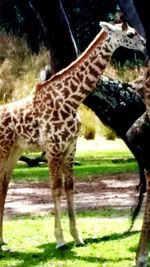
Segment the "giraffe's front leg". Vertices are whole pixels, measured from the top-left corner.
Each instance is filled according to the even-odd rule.
[[[8,189],[8,185],[9,183],[5,176],[5,175],[2,171],[1,175],[0,190],[0,250],[3,250],[4,246],[6,245],[3,239],[3,221],[4,209],[5,201]]]
[[[145,207],[144,210],[144,216],[142,228],[140,238],[138,249],[136,256],[136,267],[147,267],[148,265],[148,247],[150,240],[150,173],[146,173],[147,186]]]
[[[80,237],[79,232],[77,228],[76,221],[76,217],[74,201],[74,192],[72,186],[70,187],[71,183],[72,185],[71,178],[70,181],[69,181],[65,183],[65,188],[67,200],[68,210],[69,219],[70,229],[70,233],[74,239],[77,246],[85,244],[84,243],[84,242],[82,238]]]
[[[52,183],[51,185],[52,189],[52,193],[54,204],[54,212],[55,220],[54,233],[57,243],[56,248],[60,248],[64,246],[65,244],[64,238],[63,236],[63,232],[61,224],[61,199],[63,183],[62,178],[62,173],[61,168],[62,164],[61,159],[57,158],[57,159],[48,160],[49,162],[51,173],[52,179]]]
[[[5,201],[8,189],[8,187],[12,172],[15,165],[20,156],[22,151],[18,148],[14,147],[15,148],[12,148],[8,158],[6,157],[4,161],[4,158],[0,165],[0,247],[5,250],[8,250],[8,248],[3,240],[3,218]],[[5,165],[5,169],[4,167]],[[8,151],[9,153],[9,150]]]

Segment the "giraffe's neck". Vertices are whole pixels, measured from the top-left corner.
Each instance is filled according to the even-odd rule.
[[[56,90],[59,90],[59,94],[63,94],[65,100],[67,100],[76,110],[80,104],[87,96],[91,92],[95,89],[98,82],[106,66],[109,62],[113,53],[116,48],[116,46],[112,41],[107,33],[102,30],[95,38],[93,41],[81,56],[66,68],[59,72],[46,82],[48,86],[49,82],[56,93]]]

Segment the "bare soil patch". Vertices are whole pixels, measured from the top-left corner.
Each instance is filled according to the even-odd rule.
[[[76,179],[75,186],[75,201],[77,210],[85,210],[89,209],[93,210],[98,209],[105,207],[109,207],[119,209],[123,209],[130,208],[135,204],[137,192],[136,187],[139,182],[138,174],[129,173],[125,174],[106,175],[95,177],[91,177],[87,180],[80,180]],[[30,183],[25,182],[23,183],[11,183],[8,192],[5,208],[5,216],[8,217],[19,215],[23,215],[28,214],[37,215],[46,214],[53,211],[53,202],[50,188],[49,183],[44,183],[38,182]],[[62,205],[63,209],[66,209],[66,203],[65,194],[63,194],[62,199]]]

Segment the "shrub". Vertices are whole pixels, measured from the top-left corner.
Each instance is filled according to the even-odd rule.
[[[46,53],[46,49],[41,49],[39,55],[32,54],[30,49],[27,47],[25,39],[14,36],[10,34],[8,36],[5,32],[0,32],[0,65],[1,63],[0,70],[0,101],[1,103],[19,99],[29,94],[33,87],[38,76],[39,71],[45,64],[46,59],[45,57]]]
[[[115,140],[117,136],[116,135],[114,131],[102,124],[101,126],[102,132],[102,136],[106,138],[108,140]]]

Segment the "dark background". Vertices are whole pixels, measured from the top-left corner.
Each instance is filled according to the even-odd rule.
[[[99,31],[99,21],[110,21],[114,20],[117,11],[119,11],[118,1],[114,0],[62,0],[62,3],[67,14],[71,29],[75,39],[79,52],[82,52],[88,45]],[[0,0],[0,31],[5,31],[25,38],[29,47],[30,47],[33,53],[38,53],[41,46],[46,46],[43,30],[39,22],[29,4],[28,0]],[[134,62],[135,60],[135,54],[137,59],[143,60],[143,55],[139,52],[134,52],[123,48],[119,48],[113,55],[113,60],[121,63],[122,64],[127,60]],[[47,4],[49,0],[43,0],[42,9],[47,8]],[[55,28],[55,22],[54,25]]]

